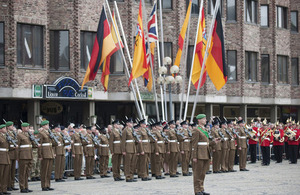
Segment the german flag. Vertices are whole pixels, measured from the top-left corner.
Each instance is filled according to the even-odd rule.
[[[101,66],[108,55],[115,50],[116,46],[116,45],[113,39],[104,9],[104,7],[103,6],[99,22],[97,31],[97,35],[95,39],[93,48],[90,61],[81,87],[83,90],[83,86],[89,81],[95,79],[97,73],[100,66]]]
[[[220,10],[218,10],[215,21],[214,28],[212,33],[211,46],[209,50],[209,54],[206,63],[206,68],[210,78],[215,86],[217,90],[219,90],[226,84],[227,80],[227,73],[225,59],[225,52],[224,41],[223,30],[222,26]]]

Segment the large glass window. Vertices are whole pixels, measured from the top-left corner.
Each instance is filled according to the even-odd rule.
[[[43,27],[41,26],[33,25],[21,24],[17,24],[17,62],[19,67],[41,68],[43,67],[43,56],[44,52],[43,43],[44,42],[43,35]]]
[[[4,23],[2,22],[0,22],[0,66],[3,66],[4,64]]]
[[[191,10],[191,14],[199,14],[199,0],[192,0]],[[186,9],[188,9],[188,7],[190,0],[186,0]]]
[[[228,81],[235,81],[237,80],[236,75],[237,77],[237,52],[234,50],[228,50],[227,53],[227,69],[228,77]]]
[[[163,0],[161,2],[163,10],[164,9],[172,9],[172,0]],[[158,8],[159,9],[160,4],[161,3],[157,2]]]
[[[282,28],[287,28],[287,9],[288,8],[284,7],[277,6],[277,27]]]
[[[245,21],[249,23],[257,23],[257,1],[255,0],[245,0]]]
[[[277,75],[278,83],[280,83],[287,84],[288,82],[288,58],[289,57],[285,56],[278,55],[277,58]]]
[[[172,42],[164,42],[164,57],[170,57],[172,59],[172,63],[174,63],[173,58]],[[162,50],[161,42],[160,44],[160,51],[162,51],[161,48]],[[161,58],[161,65],[163,65],[163,62]],[[160,56],[162,57],[161,54]]]
[[[110,64],[110,72],[113,74],[123,74],[124,72],[124,62],[122,58],[121,52],[119,49],[118,51],[114,53],[111,57]]]
[[[270,83],[270,78],[269,74],[270,76],[269,60],[269,55],[267,54],[262,54],[261,57],[261,79],[262,83]]]
[[[96,35],[96,33],[94,32],[81,31],[80,37],[81,51],[81,69],[86,70],[88,66],[92,52],[93,47]]]
[[[268,5],[261,5],[261,26],[266,27],[270,26],[269,25],[269,10]]]
[[[69,31],[62,31],[57,30],[53,31],[50,31],[50,69],[53,70],[59,70],[64,71],[69,70],[69,63],[70,59],[69,58]]]
[[[298,32],[298,12],[296,11],[291,11],[291,31],[296,32]]]
[[[257,82],[257,53],[255,52],[246,51],[245,54],[245,65],[246,81],[253,82]]]
[[[292,71],[292,85],[299,85],[299,62],[298,58],[293,58],[291,59],[292,67],[291,65]]]
[[[193,45],[189,45],[188,47],[187,60],[186,68],[187,66],[186,70],[187,78],[189,78],[192,64],[193,53],[194,51],[194,47]]]
[[[208,0],[208,14],[213,15],[216,2],[216,0]],[[220,0],[220,12],[222,16],[222,12],[223,8],[222,10],[223,6],[223,0]]]
[[[227,21],[236,21],[236,0],[227,0]]]

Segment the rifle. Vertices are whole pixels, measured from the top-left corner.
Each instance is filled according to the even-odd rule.
[[[240,138],[239,133],[234,129],[232,129],[233,133],[239,138]]]
[[[56,142],[58,145],[59,143],[59,142],[57,138],[49,128],[48,130],[50,138]]]
[[[152,134],[148,128],[145,128],[147,132],[148,136],[149,136],[154,140],[152,141],[156,141],[156,139],[154,135]]]
[[[162,137],[166,140],[165,141],[169,142],[168,136],[162,131],[161,132]]]
[[[6,138],[8,143],[10,143],[14,145],[14,147],[17,147],[18,146],[16,142],[15,143],[15,139],[14,141],[11,136],[7,133],[6,134]]]
[[[92,139],[94,144],[98,146],[100,146],[100,140],[96,139],[98,138],[92,134],[91,135]]]
[[[185,138],[184,134],[180,132],[179,131],[176,127],[175,130],[175,131],[177,135],[183,137],[181,138]]]
[[[232,141],[234,138],[230,131],[227,129],[225,129],[226,132],[231,138]]]
[[[192,132],[188,129],[187,129],[189,137],[192,137]]]
[[[60,133],[62,136],[65,143],[67,142],[68,144],[68,142],[71,143],[71,138],[70,137],[65,135],[62,133]]]
[[[32,143],[33,141],[36,146],[39,146],[39,141],[38,143],[39,140],[35,138],[35,137],[32,133],[28,131],[29,138]]]
[[[140,142],[140,137],[133,128],[132,130],[132,134],[134,138],[135,136],[136,141],[139,142]]]
[[[89,142],[86,136],[84,136],[80,133],[79,134],[82,141],[83,139],[86,143],[90,143]]]

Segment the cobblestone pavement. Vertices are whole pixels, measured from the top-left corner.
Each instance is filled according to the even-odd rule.
[[[223,194],[221,195],[233,194],[240,195],[244,194],[259,195],[273,195],[288,194],[295,195],[300,194],[300,164],[289,164],[287,160],[280,164],[276,164],[273,160],[269,166],[261,166],[259,161],[255,164],[247,164],[248,172],[242,172],[238,171],[234,173],[211,174],[206,175],[205,184],[205,190],[213,195]],[[75,195],[84,194],[88,195],[97,194],[107,194],[111,195],[124,194],[140,194],[163,194],[172,195],[176,194],[185,195],[185,194],[189,195],[194,194],[193,189],[193,176],[187,177],[180,176],[177,178],[171,178],[168,176],[163,180],[157,180],[153,177],[151,181],[142,181],[138,178],[138,182],[128,183],[124,181],[114,182],[112,177],[108,178],[101,178],[96,174],[97,179],[91,180],[74,181],[74,178],[70,178],[65,182],[56,183],[52,179],[51,183],[51,187],[55,188],[55,191],[43,192],[41,191],[40,182],[29,182],[29,189],[33,190],[33,194],[58,194]],[[12,193],[15,194],[20,194],[19,190]],[[237,164],[234,169],[238,170]]]

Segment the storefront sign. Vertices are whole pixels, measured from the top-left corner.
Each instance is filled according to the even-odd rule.
[[[41,111],[46,114],[51,115],[55,115],[61,113],[63,110],[63,106],[60,104],[56,102],[47,102],[42,104],[41,105]]]
[[[53,84],[54,85],[45,85],[45,97],[48,98],[66,98],[71,99],[69,98],[76,99],[86,99],[90,96],[92,96],[91,91],[89,96],[88,91],[88,87],[84,87],[81,91],[81,86],[79,85],[77,81],[72,78],[68,77],[60,77],[60,78],[56,80]]]
[[[42,98],[43,96],[43,86],[41,85],[33,85],[32,88],[32,97],[35,98]]]
[[[154,98],[154,97],[153,93],[143,92],[140,93],[142,100],[153,100]]]

